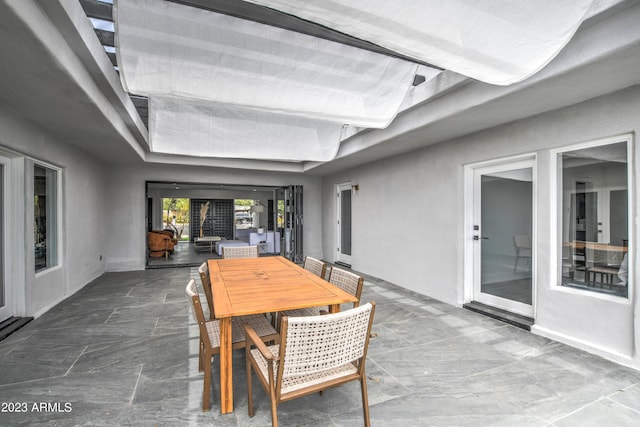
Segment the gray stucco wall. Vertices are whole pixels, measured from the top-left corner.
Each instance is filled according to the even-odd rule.
[[[297,174],[277,173],[216,168],[154,164],[143,164],[135,167],[124,166],[111,169],[109,176],[109,183],[106,196],[110,200],[118,200],[117,207],[110,208],[107,220],[107,229],[120,231],[109,236],[106,252],[108,261],[107,271],[122,271],[144,269],[146,260],[145,181],[159,181],[201,183],[222,183],[227,184],[276,186],[303,185],[303,213],[304,217],[303,240],[303,250],[305,255],[320,257],[322,252],[320,237],[321,233],[321,178]],[[126,223],[120,220],[126,218]]]
[[[638,332],[637,292],[632,289],[630,299],[607,299],[589,292],[568,292],[556,285],[555,236],[557,214],[552,196],[556,184],[549,178],[556,165],[549,150],[636,131],[640,128],[640,86],[631,88],[568,107],[521,120],[326,177],[323,184],[323,239],[325,259],[335,260],[335,186],[348,180],[361,188],[353,196],[353,269],[388,280],[398,285],[458,306],[473,297],[465,289],[465,251],[469,242],[465,241],[465,215],[468,196],[465,192],[465,165],[532,153],[537,159],[537,191],[534,197],[537,226],[535,310],[536,332],[602,353],[623,363],[639,365],[636,353],[640,339]],[[629,160],[634,186],[629,201],[637,200],[638,177],[637,173],[638,155],[636,149]],[[638,210],[634,202],[630,238],[638,242]],[[637,254],[632,252],[633,262],[637,263]],[[632,281],[638,283],[637,270]]]
[[[104,250],[107,232],[105,226],[108,201],[105,197],[105,166],[97,159],[93,158],[74,146],[67,144],[49,132],[19,118],[8,111],[0,109],[0,145],[17,152],[12,162],[10,196],[15,201],[9,208],[17,229],[5,230],[12,235],[8,250],[10,257],[6,280],[8,285],[13,287],[13,298],[17,314],[36,316],[44,312],[81,288],[105,271]],[[25,194],[33,194],[33,161],[39,161],[61,169],[61,227],[59,231],[60,250],[58,266],[35,273],[33,261],[33,196],[25,198]]]

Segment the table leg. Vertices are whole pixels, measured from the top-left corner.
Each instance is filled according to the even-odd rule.
[[[340,304],[335,304],[333,305],[329,305],[329,312],[331,313],[335,313],[340,312]]]
[[[232,374],[232,318],[229,317],[220,319],[220,381],[221,413],[224,414],[229,413],[233,411],[233,397]]]

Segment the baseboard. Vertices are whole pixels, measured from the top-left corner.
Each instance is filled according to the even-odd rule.
[[[531,330],[532,333],[579,349],[627,367],[640,371],[640,360],[632,355],[624,354],[605,347],[594,345],[583,340],[574,338],[565,334],[559,333],[538,325],[534,325]]]

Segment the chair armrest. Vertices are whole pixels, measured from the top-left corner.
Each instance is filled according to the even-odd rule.
[[[255,331],[248,323],[244,323],[243,326],[245,330],[246,342],[246,348],[249,349],[251,345],[254,345],[260,352],[264,358],[268,361],[275,361],[279,360],[279,356],[275,356],[264,343],[259,336]]]

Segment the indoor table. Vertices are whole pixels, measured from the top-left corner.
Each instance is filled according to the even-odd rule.
[[[239,316],[274,312],[319,306],[328,306],[330,312],[340,311],[340,304],[356,302],[355,297],[281,256],[270,256],[266,257],[231,259],[209,259],[208,264],[215,309],[215,318],[220,320],[220,383],[221,413],[233,412],[232,357],[232,317]]]

